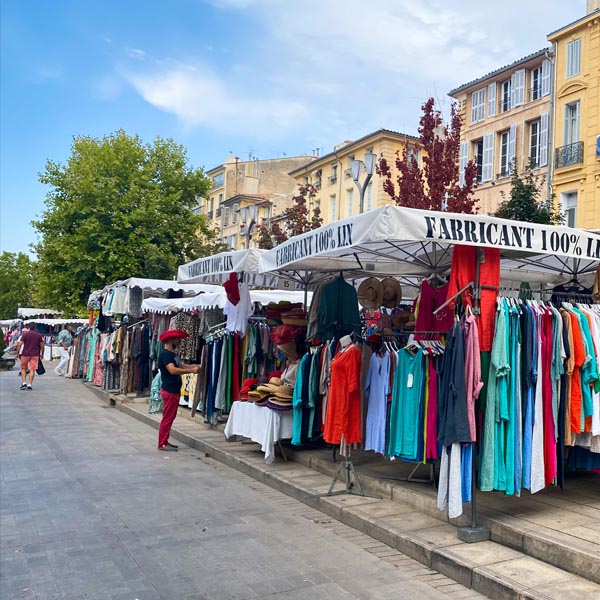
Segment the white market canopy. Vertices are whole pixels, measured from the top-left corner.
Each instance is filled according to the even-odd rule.
[[[287,290],[298,289],[302,288],[289,278],[276,273],[266,273],[262,268],[262,257],[269,251],[253,248],[251,249],[224,252],[208,257],[199,258],[194,261],[179,266],[177,280],[182,283],[195,283],[200,282],[223,283],[227,281],[231,273],[237,273],[244,282],[251,286]]]
[[[142,311],[147,312],[166,314],[184,311],[199,310],[217,307],[221,309],[225,307],[227,296],[224,289],[220,288],[220,292],[206,293],[192,297],[175,299],[149,298],[145,299],[142,304]],[[264,306],[272,302],[286,301],[294,303],[299,302],[304,303],[304,292],[289,290],[271,290],[267,291],[257,290],[251,290],[250,295],[253,303],[258,303]],[[307,293],[309,304],[312,298],[312,292]]]
[[[50,315],[61,314],[61,312],[54,309],[44,308],[20,307],[18,310],[18,317],[25,318],[31,318],[36,317],[40,315]]]
[[[148,294],[153,292],[166,293],[170,291],[182,291],[189,295],[193,295],[205,292],[213,292],[218,291],[219,286],[196,283],[182,283],[170,280],[161,280],[132,277],[127,279],[117,281],[112,284],[105,286],[101,292],[102,295],[113,289],[119,287],[125,287],[129,289],[138,287]]]
[[[35,319],[34,323],[43,325],[54,326],[60,326],[68,324],[75,325],[83,325],[89,323],[88,319],[82,319],[76,318],[68,319],[70,318],[51,319],[47,319],[41,318],[39,319]]]
[[[429,211],[387,205],[373,211],[328,224],[310,232],[289,239],[261,256],[261,268],[266,272],[283,272],[290,273],[306,271],[360,273],[364,276],[386,273],[404,276],[423,276],[450,269],[452,245],[458,244],[501,249],[501,274],[504,280],[555,283],[594,272],[600,258],[600,235],[574,228],[513,221],[493,217]]]

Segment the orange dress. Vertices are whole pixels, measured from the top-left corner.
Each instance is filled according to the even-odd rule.
[[[353,345],[337,355],[331,361],[331,374],[326,416],[323,437],[327,443],[338,444],[344,439],[347,444],[361,442],[361,427],[360,416],[361,394],[360,388],[361,374],[361,353],[358,345]]]

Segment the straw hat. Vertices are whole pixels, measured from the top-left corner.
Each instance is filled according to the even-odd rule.
[[[392,309],[398,306],[402,299],[402,289],[399,282],[395,279],[387,277],[381,281],[383,288],[382,306]]]
[[[283,344],[279,344],[278,347],[283,354],[289,359],[294,360],[298,358],[297,348],[295,342],[290,342]]]
[[[281,320],[283,324],[287,325],[291,325],[299,327],[303,327],[307,326],[307,321],[305,317],[300,314],[289,313],[281,315]]]
[[[381,307],[383,296],[383,286],[381,281],[374,277],[369,277],[360,283],[357,293],[358,299],[362,307],[369,309],[377,309]]]
[[[293,396],[293,394],[294,388],[291,386],[283,385],[275,392],[275,396],[279,399],[283,399],[283,400],[287,399],[291,400]]]

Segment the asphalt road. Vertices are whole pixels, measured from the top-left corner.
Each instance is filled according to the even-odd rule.
[[[105,406],[79,381],[54,377],[49,364],[47,374],[34,380],[34,391],[20,391],[16,371],[0,373],[0,495],[0,599],[120,600],[289,599],[332,600],[484,598],[404,555],[192,449],[182,446],[177,454],[156,451],[156,431],[118,411]]]

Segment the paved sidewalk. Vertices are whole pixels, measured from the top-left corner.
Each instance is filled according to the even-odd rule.
[[[184,445],[179,453],[167,454],[156,451],[156,431],[122,413],[101,404],[81,382],[54,377],[50,372],[35,380],[33,392],[19,391],[16,372],[0,373],[0,472],[1,476],[0,553],[0,597],[4,600],[22,599],[107,600],[301,599],[346,600],[468,598],[484,597],[396,550]]]

